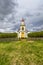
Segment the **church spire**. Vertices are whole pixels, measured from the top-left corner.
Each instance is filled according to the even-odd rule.
[[[25,20],[23,19],[21,20],[20,29],[18,33],[18,38],[27,38],[27,33],[25,24]]]
[[[23,18],[22,17],[21,24],[22,25],[26,26],[25,25],[25,23]]]
[[[24,19],[22,18],[21,22],[24,22]]]

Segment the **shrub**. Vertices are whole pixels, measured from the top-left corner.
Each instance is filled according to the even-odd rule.
[[[34,32],[28,33],[28,37],[43,37],[43,31],[39,32]]]

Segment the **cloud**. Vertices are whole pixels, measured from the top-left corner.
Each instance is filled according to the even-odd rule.
[[[43,30],[43,1],[41,0],[0,0],[0,33],[1,31],[4,32],[8,32],[15,31],[19,29],[20,21],[23,17],[25,19],[26,27],[29,31],[34,31]],[[18,3],[18,4],[17,8],[16,5],[15,7],[16,3]]]
[[[10,31],[12,27],[14,26],[15,23],[15,13],[16,13],[16,10],[15,7],[16,7],[16,3],[15,3],[16,2],[15,0],[14,1],[13,0],[0,0],[0,32],[2,31],[3,33],[4,31]],[[2,30],[3,30],[3,31]]]
[[[7,15],[11,13],[12,13],[14,6],[15,4],[11,1],[13,0],[0,0],[0,13],[3,15]]]
[[[21,17],[24,17],[26,19],[26,26],[27,26],[27,28],[29,31],[39,31],[39,30],[43,30],[43,1],[42,0],[24,0],[25,1],[21,0],[19,1],[19,9],[21,9],[19,15],[21,15]],[[21,3],[20,2],[21,1]],[[22,14],[22,15],[21,14]]]

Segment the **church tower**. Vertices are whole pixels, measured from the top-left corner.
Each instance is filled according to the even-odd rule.
[[[18,38],[27,38],[27,32],[24,19],[22,19],[21,22],[20,27],[18,33]]]

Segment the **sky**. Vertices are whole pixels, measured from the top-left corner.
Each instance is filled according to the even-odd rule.
[[[21,19],[24,18],[27,30],[30,31],[42,31],[43,29],[43,0],[0,0],[0,32],[14,32],[18,30],[20,26]]]

